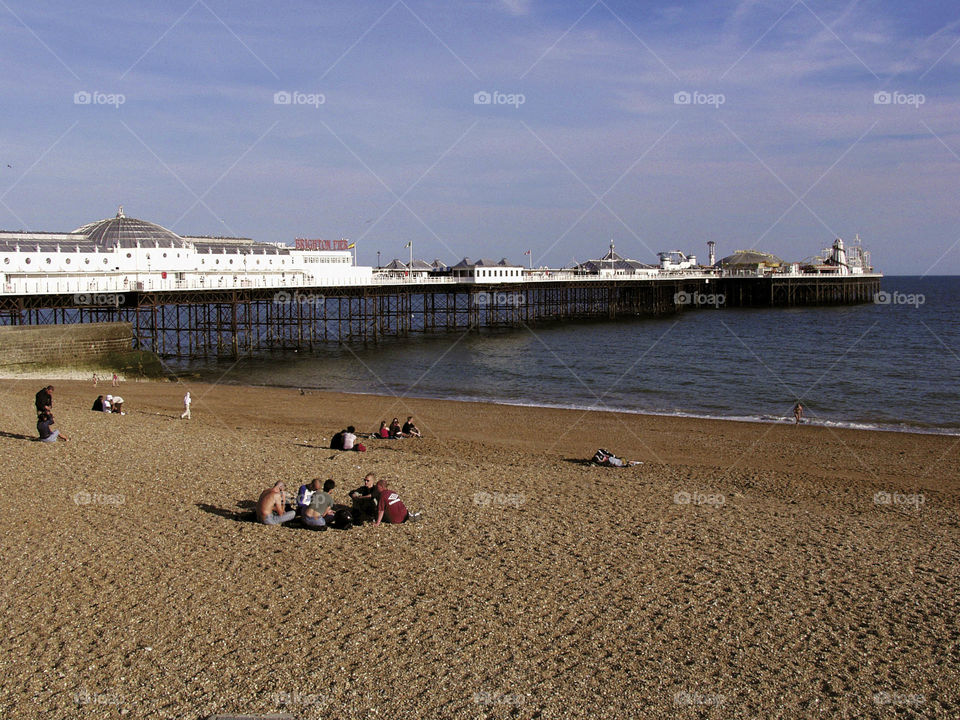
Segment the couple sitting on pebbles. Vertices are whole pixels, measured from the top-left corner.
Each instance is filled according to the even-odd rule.
[[[305,525],[312,528],[337,527],[343,530],[370,520],[377,526],[384,521],[394,524],[420,521],[421,513],[410,514],[396,492],[390,489],[385,480],[376,481],[374,474],[370,473],[364,479],[364,484],[350,493],[353,503],[353,513],[344,506],[337,508],[330,492],[337,486],[331,478],[322,484],[318,478],[302,486],[297,495],[297,510],[287,510],[285,486],[282,480],[261,494],[256,507],[256,517],[258,522],[269,525],[279,525],[293,520],[299,515]]]

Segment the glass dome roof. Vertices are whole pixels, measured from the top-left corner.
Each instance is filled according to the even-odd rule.
[[[177,234],[159,225],[138,219],[124,216],[122,206],[115,217],[90,223],[74,230],[72,234],[82,235],[103,250],[112,249],[116,247],[129,248],[140,246],[147,247],[155,246],[184,248],[189,247],[189,243]]]

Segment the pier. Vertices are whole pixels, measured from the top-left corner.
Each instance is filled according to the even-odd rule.
[[[368,343],[415,334],[525,327],[556,321],[653,317],[693,311],[704,312],[741,308],[847,305],[870,302],[880,289],[880,274],[839,275],[806,273],[726,276],[711,272],[687,272],[648,277],[604,277],[559,273],[529,275],[517,282],[498,283],[459,282],[453,277],[399,277],[377,272],[364,284],[307,285],[294,283],[270,287],[242,286],[217,288],[137,289],[121,292],[0,294],[0,324],[29,325],[125,321],[132,323],[136,347],[169,358],[234,358],[272,350],[308,350],[332,343]]]

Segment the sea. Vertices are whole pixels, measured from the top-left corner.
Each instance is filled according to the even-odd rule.
[[[448,333],[392,339],[373,345],[343,345],[307,352],[270,353],[235,361],[197,362],[184,368],[205,381],[385,395],[407,398],[430,398],[774,423],[793,422],[793,405],[799,400],[805,408],[805,423],[824,426],[960,435],[960,277],[922,277],[886,276],[876,302],[855,306],[776,309],[705,308],[657,318],[562,322],[515,329]]]

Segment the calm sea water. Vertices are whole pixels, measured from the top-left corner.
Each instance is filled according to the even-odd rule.
[[[792,406],[799,397],[812,424],[959,434],[958,393],[960,386],[960,277],[887,277],[882,284],[890,303],[833,308],[699,310],[668,318],[555,324],[527,329],[407,338],[368,347],[332,348],[316,352],[265,356],[240,362],[196,365],[190,368],[209,381],[423,397],[778,422],[792,420]]]

